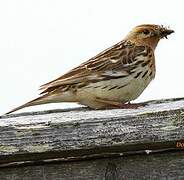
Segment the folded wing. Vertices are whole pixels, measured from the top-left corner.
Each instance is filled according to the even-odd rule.
[[[121,41],[113,46],[111,48],[107,49],[96,56],[83,63],[62,76],[46,84],[42,85],[40,89],[43,90],[41,94],[49,93],[56,90],[56,89],[64,87],[68,85],[76,85],[80,83],[86,83],[84,82],[91,83],[109,79],[124,77],[129,75],[134,72],[136,66],[141,60],[136,58],[145,52],[146,48],[145,46],[136,46],[130,42],[125,41]]]

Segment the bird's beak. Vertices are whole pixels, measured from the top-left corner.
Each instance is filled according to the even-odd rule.
[[[167,40],[167,36],[175,32],[174,31],[174,30],[169,29],[165,28],[163,28],[163,27],[159,29],[159,34],[160,38],[166,38]]]

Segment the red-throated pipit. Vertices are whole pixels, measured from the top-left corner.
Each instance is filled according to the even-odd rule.
[[[175,31],[158,25],[145,24],[134,27],[123,40],[92,58],[58,78],[48,83],[41,86],[41,96],[21,106],[14,109],[7,113],[11,113],[20,109],[31,106],[49,103],[70,102],[76,102],[90,107],[95,109],[112,108],[116,107],[127,108],[137,108],[136,104],[129,104],[130,101],[136,99],[148,85],[155,76],[155,64],[154,51],[160,39],[165,38]]]

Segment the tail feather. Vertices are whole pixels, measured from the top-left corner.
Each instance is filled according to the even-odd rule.
[[[17,111],[26,107],[35,106],[33,105],[38,105],[48,103],[50,102],[47,102],[45,98],[47,97],[47,93],[46,95],[41,96],[24,104],[18,107],[17,107],[6,113],[4,114],[7,115],[13,112]]]

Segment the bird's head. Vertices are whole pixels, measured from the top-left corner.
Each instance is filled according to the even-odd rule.
[[[134,42],[138,44],[147,45],[154,49],[155,49],[159,40],[163,38],[167,38],[167,36],[174,32],[174,31],[166,27],[165,27],[158,25],[148,24],[145,24],[137,26],[130,31],[126,38],[127,39]]]

